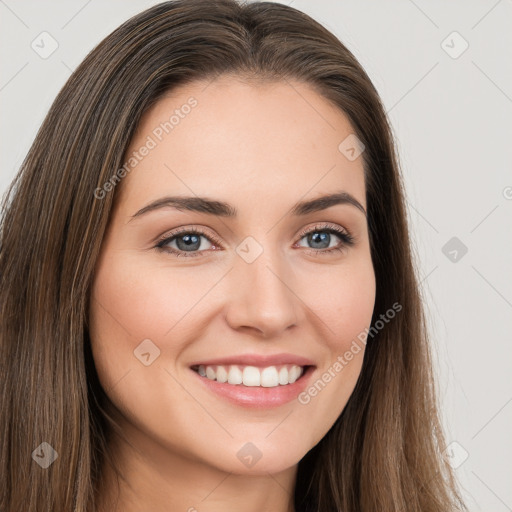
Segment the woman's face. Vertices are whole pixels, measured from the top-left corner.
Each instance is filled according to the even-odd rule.
[[[369,245],[362,155],[350,150],[353,130],[346,117],[307,85],[291,81],[249,85],[236,78],[225,76],[209,84],[196,82],[174,90],[151,108],[142,119],[127,155],[133,166],[119,185],[118,197],[96,270],[91,302],[90,334],[94,359],[101,384],[119,412],[124,431],[139,452],[158,461],[181,460],[240,474],[275,473],[294,466],[327,433],[346,405],[360,373],[365,348],[353,342],[370,325],[375,299],[375,280]],[[360,204],[338,201],[295,207],[327,195],[347,193]]]

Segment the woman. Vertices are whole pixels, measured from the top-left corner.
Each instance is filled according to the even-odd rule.
[[[232,0],[185,0],[159,4],[125,22],[88,55],[57,96],[7,197],[2,222],[0,262],[2,325],[1,471],[3,511],[211,510],[328,511],[430,511],[465,510],[450,468],[442,456],[445,444],[438,417],[426,327],[410,247],[401,178],[390,129],[379,95],[355,58],[336,37],[303,13],[284,5],[263,2],[241,5]]]

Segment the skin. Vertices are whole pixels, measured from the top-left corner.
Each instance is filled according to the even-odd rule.
[[[364,348],[307,405],[295,400],[276,408],[250,409],[237,406],[209,391],[189,368],[193,362],[231,355],[292,353],[313,359],[316,367],[311,384],[322,376],[370,323],[375,301],[375,282],[365,213],[345,203],[297,218],[288,213],[296,202],[343,190],[351,194],[366,208],[362,157],[350,161],[337,149],[341,141],[354,131],[345,115],[307,85],[298,82],[250,83],[233,76],[224,76],[211,83],[195,82],[174,90],[145,113],[127,153],[140,149],[154,129],[193,95],[199,103],[122,181],[94,277],[90,314],[90,332],[93,354],[100,381],[116,408],[117,417],[128,443],[115,436],[112,446],[127,481],[121,483],[118,506],[114,508],[113,476],[108,467],[99,500],[105,510],[142,511],[293,511],[292,497],[298,462],[326,433],[345,407],[360,374]],[[228,202],[239,210],[237,219],[165,208],[132,218],[142,207],[166,195],[195,195]],[[204,231],[198,257],[178,257],[155,248],[157,238],[178,228],[193,226]],[[353,246],[325,255],[301,231],[325,222],[348,231],[357,240]],[[262,246],[263,253],[250,265],[237,254],[236,247],[250,235]],[[146,367],[133,354],[144,339],[150,339],[160,350],[159,357]],[[236,453],[249,441],[260,450],[262,458],[250,469],[241,463]],[[339,245],[343,240],[332,234],[329,248]],[[179,249],[176,240],[170,246]]]

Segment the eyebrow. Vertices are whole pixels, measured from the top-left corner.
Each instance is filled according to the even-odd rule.
[[[130,220],[150,212],[167,207],[171,207],[176,209],[203,213],[228,218],[233,218],[237,216],[238,212],[236,208],[228,203],[203,197],[192,196],[188,197],[182,196],[169,196],[158,199],[144,207],[135,213]],[[324,210],[336,205],[351,205],[357,208],[366,216],[367,214],[364,208],[356,198],[347,192],[341,191],[339,192],[322,196],[313,200],[301,201],[297,203],[292,207],[291,212],[292,216],[304,216],[311,213]]]

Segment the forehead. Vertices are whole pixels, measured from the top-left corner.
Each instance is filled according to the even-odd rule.
[[[341,111],[307,85],[299,82],[286,81],[249,83],[235,77],[224,76],[211,82],[193,82],[170,91],[144,115],[125,155],[125,161],[131,169],[122,183],[123,202],[139,202],[143,200],[153,200],[167,193],[239,199],[238,209],[243,211],[245,204],[249,207],[287,202],[294,203],[301,198],[342,189],[355,196],[365,208],[364,170],[362,157],[350,161],[338,147],[354,131],[348,119]]]

